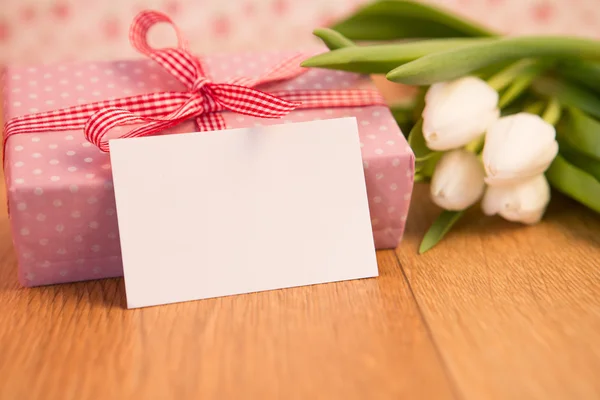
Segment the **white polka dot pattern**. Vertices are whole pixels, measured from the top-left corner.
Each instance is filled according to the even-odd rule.
[[[16,228],[15,245],[19,255],[20,281],[27,286],[118,276],[122,274],[116,212],[109,157],[87,142],[80,131],[17,135],[10,138],[7,147],[7,171],[11,214]],[[380,105],[360,108],[335,108],[294,111],[282,119],[262,119],[230,113],[222,114],[229,128],[286,123],[353,116],[358,122],[375,242],[378,248],[396,247],[403,232],[413,184],[413,155],[387,108]],[[33,108],[44,111],[75,105],[79,102],[115,98],[154,91],[182,91],[183,87],[165,72],[144,60],[131,61],[84,63],[56,66],[41,66],[34,70],[8,68],[6,118],[28,113]],[[206,59],[207,70],[212,79],[219,81],[238,75],[250,77],[259,75],[291,54],[274,52],[257,55],[248,52],[234,56],[218,55]],[[297,89],[332,89],[346,87],[365,87],[366,78],[347,73],[321,70],[312,70],[297,79],[260,88],[264,90],[286,90],[287,85]],[[191,121],[170,129],[168,133],[181,133],[196,129]]]
[[[0,22],[0,62],[33,64],[42,61],[52,62],[72,58],[85,59],[130,58],[136,55],[128,40],[127,29],[136,13],[141,7],[169,12],[189,38],[211,38],[207,40],[190,40],[191,50],[209,53],[225,51],[283,49],[311,45],[316,41],[311,33],[316,27],[326,26],[336,19],[347,15],[358,6],[365,4],[366,0],[276,0],[232,0],[228,1],[208,0],[155,0],[87,1],[65,0],[57,1],[3,0]],[[599,38],[598,25],[600,14],[597,0],[420,0],[441,6],[504,33],[513,34],[566,34]],[[172,35],[163,35],[160,29],[152,38],[159,46],[172,44]],[[93,69],[97,74],[110,76],[110,71],[120,67],[105,69],[98,65]],[[232,68],[238,64],[231,60]]]

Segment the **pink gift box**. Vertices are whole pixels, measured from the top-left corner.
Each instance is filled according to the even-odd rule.
[[[119,236],[109,154],[103,153],[85,139],[82,130],[13,135],[7,140],[4,167],[13,240],[18,256],[20,282],[25,286],[33,286],[122,276]],[[401,240],[409,207],[414,178],[414,155],[386,106],[378,106],[295,110],[282,119],[261,119],[228,112],[223,113],[228,128],[234,128],[353,116],[358,122],[375,244],[378,249],[395,248]],[[97,101],[160,91],[186,91],[183,86],[153,61],[132,60],[111,62],[90,62],[7,69],[5,76],[5,120],[26,114],[41,112]],[[216,83],[233,76],[257,76],[291,55],[284,52],[224,54],[202,58],[208,74]],[[369,78],[351,73],[313,69],[298,78],[259,88],[266,91],[304,89],[341,89],[373,86]],[[167,133],[183,133],[197,130],[192,120]],[[147,221],[150,229],[153,221]]]

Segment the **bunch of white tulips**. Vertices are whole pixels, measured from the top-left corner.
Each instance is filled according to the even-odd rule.
[[[451,81],[436,83],[429,88],[425,97],[425,106],[422,113],[423,123],[423,135],[427,145],[431,150],[444,152],[435,167],[430,186],[432,199],[438,206],[451,211],[465,210],[481,200],[482,211],[487,215],[497,214],[510,221],[532,224],[540,221],[550,200],[550,186],[544,173],[558,153],[558,145],[554,126],[537,115],[524,112],[502,117],[498,107],[499,94],[484,81],[476,77],[468,76]],[[468,150],[470,144],[483,141],[483,151],[479,155],[477,150]]]
[[[386,80],[426,90],[410,100],[391,105],[396,120],[404,131],[415,155],[415,181],[430,182],[431,198],[443,210],[424,235],[419,248],[420,254],[432,248],[446,235],[467,209],[479,203],[485,215],[497,215],[515,223],[534,224],[542,219],[550,200],[550,187],[595,212],[600,214],[600,40],[561,36],[530,36],[508,37],[433,5],[413,0],[373,0],[333,25],[332,29],[320,28],[314,32],[331,51],[308,58],[301,64],[305,67],[334,69],[365,74],[385,74]]]

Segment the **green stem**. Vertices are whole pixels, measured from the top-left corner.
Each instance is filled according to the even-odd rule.
[[[472,141],[465,146],[465,150],[472,152],[477,155],[478,154],[482,151],[485,141],[485,135],[482,135]]]
[[[501,91],[512,83],[524,70],[529,68],[533,66],[537,61],[530,59],[522,59],[510,65],[504,69],[500,71],[488,79],[487,83],[493,88],[497,91]]]
[[[538,101],[531,104],[525,107],[524,111],[528,113],[539,115],[544,109],[544,104],[542,101]]]
[[[542,113],[542,118],[547,122],[553,126],[557,124],[561,116],[561,112],[562,112],[560,104],[556,97],[551,97],[549,101],[547,106],[543,114]]]
[[[519,74],[501,94],[498,105],[500,109],[503,109],[521,96],[531,85],[538,76],[546,70],[551,67],[552,63],[548,61],[542,61],[538,60],[538,61],[533,62],[521,70]]]

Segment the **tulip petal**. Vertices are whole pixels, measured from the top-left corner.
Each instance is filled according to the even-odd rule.
[[[519,180],[540,174],[546,170],[558,152],[558,144],[555,139],[556,134],[554,127],[546,122],[536,115],[525,113],[519,113],[501,118],[488,129],[482,154],[484,166],[487,174],[486,181],[489,185],[506,184],[512,184]]]
[[[436,164],[431,181],[430,190],[432,199],[434,203],[443,209],[457,211],[466,209],[479,200],[483,194],[484,190],[484,170],[477,156],[463,149],[459,149],[444,153]]]
[[[422,113],[424,121],[422,130],[428,147],[433,150],[443,151],[463,147],[483,134],[492,121],[498,118],[500,112],[497,108],[498,98],[498,93],[485,82],[479,78],[468,76],[453,81],[437,83],[431,86],[425,97],[425,107]]]
[[[539,222],[545,211],[550,199],[550,187],[546,178],[542,173],[538,175],[521,181],[513,185],[495,186],[489,186],[482,200],[482,209],[485,215],[493,215],[498,214],[507,220],[515,222],[519,222],[527,224],[533,224]]]
[[[541,221],[545,212],[545,208],[526,212],[513,213],[507,212],[500,215],[507,220],[512,222],[516,222],[528,225],[532,225],[537,223]]]
[[[428,147],[433,150],[438,151],[443,151],[450,150],[462,147],[482,136],[490,124],[498,118],[500,113],[498,109],[479,111],[471,115],[465,116],[462,123],[457,122],[453,124],[441,125],[426,124],[423,129],[423,133]],[[429,122],[429,119],[424,122]],[[470,111],[477,111],[476,109]]]

